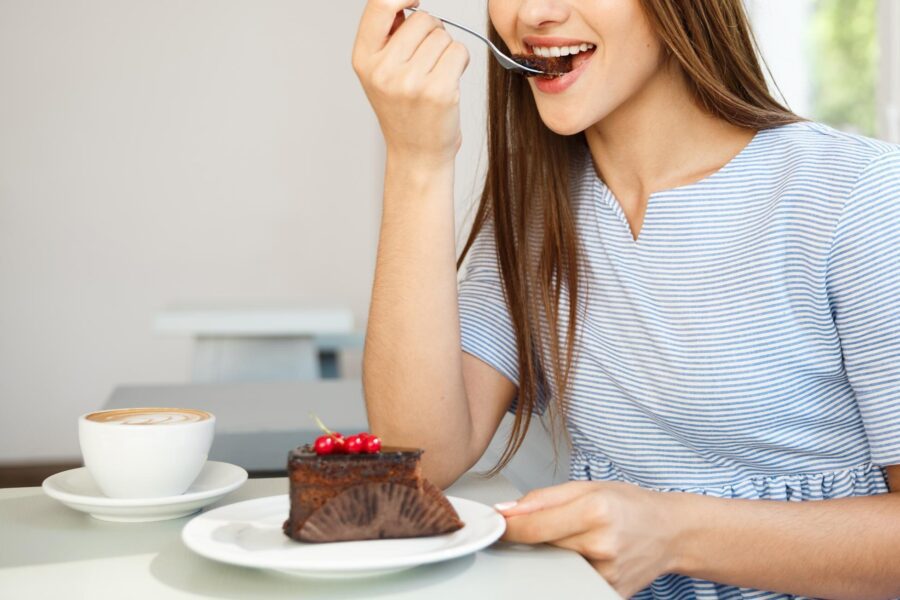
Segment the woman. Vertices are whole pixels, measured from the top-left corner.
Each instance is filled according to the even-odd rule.
[[[509,541],[552,544],[578,551],[623,595],[644,598],[770,598],[791,595],[845,598],[900,597],[900,260],[900,149],[804,121],[777,103],[767,91],[740,0],[489,0],[490,33],[501,48],[515,54],[577,53],[571,73],[556,80],[527,79],[489,64],[489,164],[484,191],[467,248],[468,270],[458,289],[454,251],[453,162],[460,145],[458,82],[469,60],[465,50],[427,13],[402,18],[409,0],[369,0],[359,28],[352,62],[380,122],[387,147],[383,216],[364,361],[364,382],[371,427],[387,441],[426,448],[424,473],[439,485],[449,485],[480,458],[506,410],[515,411],[516,426],[500,466],[517,448],[533,411],[559,414],[573,445],[570,483],[534,491],[502,506]]]

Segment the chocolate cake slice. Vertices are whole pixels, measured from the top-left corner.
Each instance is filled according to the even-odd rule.
[[[511,56],[516,62],[528,68],[535,69],[543,72],[545,75],[539,75],[535,73],[527,72],[521,73],[527,77],[532,77],[536,76],[552,78],[561,76],[571,71],[574,55],[570,55],[557,57],[546,57],[530,54],[526,55],[520,54],[515,54]]]
[[[284,525],[284,533],[293,539],[304,542],[326,542],[428,536],[452,532],[464,526],[457,513],[441,491],[421,476],[420,460],[423,449],[385,447],[373,454],[339,454],[317,455],[308,445],[291,451],[288,460],[288,473],[290,480],[290,514]]]

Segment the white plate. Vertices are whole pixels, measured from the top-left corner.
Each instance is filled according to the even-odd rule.
[[[478,502],[451,496],[447,496],[464,523],[464,527],[452,533],[428,537],[325,543],[305,543],[292,540],[283,533],[282,526],[289,513],[289,498],[286,494],[246,501],[221,507],[195,517],[182,530],[182,539],[189,548],[201,555],[217,561],[248,567],[263,568],[306,577],[355,577],[376,575],[467,555],[491,544],[501,536],[505,529],[505,519],[492,508]]]
[[[248,474],[242,467],[222,462],[208,461],[190,488],[183,495],[148,499],[120,499],[107,497],[100,490],[86,468],[82,467],[59,473],[45,479],[42,486],[47,495],[78,511],[85,512],[100,520],[124,522],[142,522],[172,519],[191,514],[216,501],[242,485],[247,480]]]

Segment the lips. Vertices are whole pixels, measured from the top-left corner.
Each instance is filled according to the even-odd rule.
[[[573,57],[572,58],[572,71],[578,68],[585,62],[590,59],[596,50],[596,48],[594,48],[584,52],[581,52]]]
[[[541,36],[526,36],[521,39],[528,52],[533,53],[533,47],[552,47],[575,46],[579,46],[584,43],[592,45],[596,45],[594,42],[572,38]]]
[[[527,72],[521,73],[526,77],[539,77],[547,79],[560,76],[572,70],[572,62],[574,57],[570,56],[560,57],[547,57],[537,56],[533,54],[527,55],[513,54],[512,58],[522,66],[542,72],[545,75],[541,75],[531,72]]]
[[[560,76],[552,77],[548,77],[538,76],[533,78],[534,86],[541,92],[547,94],[560,94],[572,86],[586,69],[593,52],[585,52],[583,58],[579,58],[580,54],[572,58],[572,70]]]
[[[519,63],[550,75],[537,77],[545,80],[559,77],[576,69],[582,64],[594,53],[595,43],[573,38],[542,36],[527,36],[521,39],[526,52],[522,54],[517,54],[513,56]]]

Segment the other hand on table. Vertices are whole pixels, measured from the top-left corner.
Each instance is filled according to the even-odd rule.
[[[644,588],[659,576],[671,571],[675,561],[674,543],[676,536],[674,506],[665,503],[666,494],[622,482],[574,481],[559,485],[533,490],[515,502],[496,504],[495,508],[506,518],[507,526],[503,541],[531,544],[545,543],[579,552],[623,597],[629,597]]]

